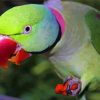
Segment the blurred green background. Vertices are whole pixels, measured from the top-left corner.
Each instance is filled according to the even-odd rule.
[[[40,55],[33,55],[32,57],[20,64],[22,65],[18,66],[17,66],[13,64],[9,63],[9,69],[7,70],[0,69],[0,94],[2,94],[12,96],[19,98],[20,98],[23,100],[74,100],[76,99],[72,97],[60,96],[62,95],[57,95],[54,93],[54,89],[57,83],[63,82],[61,81],[53,70],[53,65],[47,61],[47,60],[44,56]],[[0,0],[0,14],[1,14],[8,9],[14,6],[25,4],[34,3],[43,3],[43,0]],[[100,0],[69,0],[71,1],[80,2],[85,4],[90,5],[100,10]],[[100,94],[96,94],[95,97],[93,92],[91,96],[91,100],[100,100],[99,96]],[[88,93],[87,95],[89,95]]]

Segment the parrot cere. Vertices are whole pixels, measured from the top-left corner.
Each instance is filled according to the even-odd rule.
[[[65,83],[58,84],[55,89],[55,92],[58,94],[68,95],[72,96],[76,96],[82,94],[79,98],[81,100],[86,100],[84,95],[84,91],[94,91],[98,89],[99,89],[100,85],[100,11],[96,10],[96,9],[86,5],[74,2],[67,1],[61,2],[61,0],[49,0],[42,4],[41,5],[35,4],[30,4],[14,7],[10,9],[3,13],[0,17],[0,67],[4,67],[3,68],[7,67],[8,61],[14,62],[15,64],[19,64],[23,61],[28,58],[33,54],[42,54],[46,53],[48,57],[48,60],[54,65],[54,69],[57,74],[64,82]],[[87,87],[88,85],[88,89],[86,89]]]

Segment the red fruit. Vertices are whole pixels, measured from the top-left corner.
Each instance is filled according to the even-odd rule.
[[[57,84],[56,88],[55,89],[55,93],[57,94],[61,94],[63,90],[63,84]]]

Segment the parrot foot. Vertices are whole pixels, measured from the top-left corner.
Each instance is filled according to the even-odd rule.
[[[77,77],[68,76],[64,82],[63,84],[58,84],[55,89],[55,93],[65,95],[71,96],[75,96],[78,95],[81,89],[81,83],[80,79],[76,78]]]

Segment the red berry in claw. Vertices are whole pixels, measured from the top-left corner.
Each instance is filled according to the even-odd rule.
[[[61,94],[63,91],[63,84],[57,84],[56,88],[55,89],[55,93],[57,94]]]

